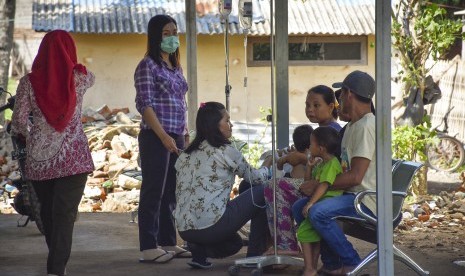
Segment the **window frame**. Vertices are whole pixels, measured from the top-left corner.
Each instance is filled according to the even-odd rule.
[[[298,43],[302,41],[302,38],[306,38],[308,43],[348,43],[359,42],[361,46],[359,51],[361,51],[359,60],[289,60],[289,66],[330,66],[353,65],[367,65],[367,60],[368,52],[367,48],[368,40],[368,36],[330,36],[326,37],[320,36],[289,36],[288,43]],[[260,67],[271,66],[271,61],[257,61],[253,60],[253,43],[269,43],[269,37],[249,37],[247,40],[247,67]]]

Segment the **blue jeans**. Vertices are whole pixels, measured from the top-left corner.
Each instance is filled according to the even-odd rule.
[[[292,214],[298,226],[299,225],[300,225],[305,218],[302,213],[302,211],[304,207],[308,202],[309,201],[309,197],[305,197],[296,201],[292,206]]]
[[[310,222],[320,235],[322,239],[320,243],[320,247],[321,259],[325,268],[331,270],[337,269],[344,265],[345,266],[355,266],[359,264],[361,260],[358,254],[346,237],[334,218],[340,216],[360,217],[357,213],[354,206],[354,202],[355,194],[346,193],[345,194],[331,198],[315,203],[310,210],[309,215]],[[373,215],[369,209],[362,205],[362,209],[371,215]]]

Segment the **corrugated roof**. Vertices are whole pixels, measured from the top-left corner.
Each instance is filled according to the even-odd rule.
[[[158,14],[169,14],[177,20],[179,33],[186,33],[185,6],[185,0],[62,0],[34,0],[33,9],[33,28],[37,31],[48,31],[58,29],[79,33],[105,33],[109,34],[120,33],[146,33],[147,24],[151,17]],[[375,26],[375,0],[289,0],[289,34],[344,35],[365,35],[374,34]],[[223,34],[224,28],[218,10],[217,0],[196,0],[197,20],[197,28],[198,34]],[[249,34],[256,35],[270,35],[269,12],[270,14],[269,0],[253,0],[253,24]],[[233,0],[233,8],[230,18],[230,34],[242,33],[242,29],[239,23],[237,4],[238,0]]]

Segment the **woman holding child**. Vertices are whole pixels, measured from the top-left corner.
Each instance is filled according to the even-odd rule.
[[[276,211],[277,227],[276,231],[277,239],[277,248],[278,254],[289,255],[300,255],[300,250],[297,241],[291,209],[293,203],[305,195],[298,190],[304,182],[303,178],[294,179],[285,177],[277,180],[276,203]],[[305,112],[307,117],[312,123],[316,123],[320,126],[333,127],[337,132],[342,128],[337,122],[337,110],[338,104],[333,90],[329,87],[323,85],[319,85],[310,89],[307,94],[305,105]],[[283,163],[289,163],[294,165],[307,163],[307,154],[299,151],[293,151],[278,160],[278,169],[282,169]],[[268,223],[273,236],[273,190],[271,185],[266,185],[264,192],[268,207],[267,210]]]

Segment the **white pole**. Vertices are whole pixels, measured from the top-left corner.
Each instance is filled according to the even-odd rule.
[[[376,0],[376,60],[376,146],[377,178],[377,205],[378,227],[378,275],[383,276],[390,276],[394,275],[393,245],[392,200],[392,179],[391,168],[392,164],[391,137],[391,82],[391,1]]]

